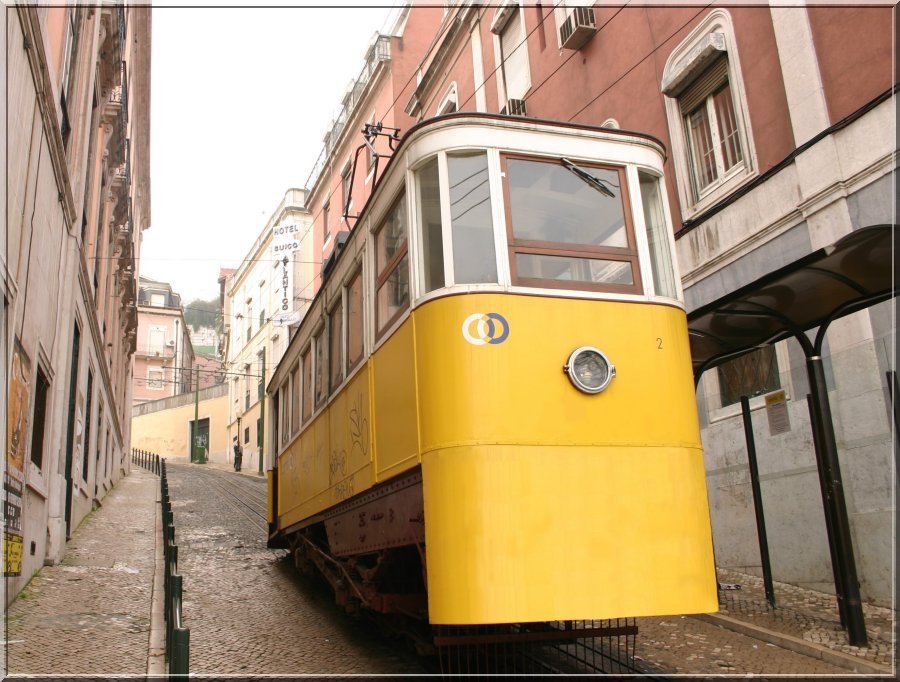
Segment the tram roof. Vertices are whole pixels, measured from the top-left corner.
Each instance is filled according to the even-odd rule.
[[[688,314],[688,322],[694,377],[733,358],[817,327],[897,295],[897,287],[893,276],[894,232],[896,225],[871,226],[854,231],[833,244],[817,250],[734,291]]]

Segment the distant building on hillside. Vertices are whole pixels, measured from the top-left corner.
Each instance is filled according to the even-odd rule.
[[[195,353],[216,356],[218,355],[218,346],[219,342],[218,335],[215,329],[211,327],[196,327],[189,325],[191,342],[193,346]]]
[[[199,389],[201,390],[222,383],[225,378],[223,360],[214,353],[208,353],[202,352],[195,346],[195,354],[194,361],[195,375],[199,380]]]
[[[140,276],[138,290],[138,331],[133,374],[133,404],[169,397],[193,390],[194,353],[187,325],[185,324],[181,299],[177,293],[173,292],[170,284]]]

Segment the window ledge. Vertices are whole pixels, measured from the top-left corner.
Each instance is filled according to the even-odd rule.
[[[48,498],[47,488],[41,470],[32,462],[28,462],[28,472],[26,478],[26,486],[45,500]]]
[[[749,170],[745,165],[744,169],[724,181],[715,189],[693,204],[682,210],[682,222],[686,222],[695,218],[705,212],[730,195],[757,178],[759,174],[757,170]]]

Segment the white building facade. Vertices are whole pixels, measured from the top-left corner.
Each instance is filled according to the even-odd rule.
[[[310,301],[301,294],[303,288],[296,283],[311,281],[315,268],[311,231],[312,221],[306,205],[307,192],[300,189],[289,189],[263,228],[238,269],[225,279],[224,322],[224,341],[225,375],[229,388],[228,440],[231,445],[237,437],[243,449],[243,467],[255,469],[260,466],[262,445],[264,441],[264,416],[261,402],[265,386],[288,344],[291,324],[296,324],[306,312]]]

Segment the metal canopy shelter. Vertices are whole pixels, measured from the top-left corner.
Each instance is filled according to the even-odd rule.
[[[834,320],[896,296],[897,290],[893,275],[895,225],[876,225],[852,232],[832,245],[818,250],[690,313],[688,322],[695,383],[703,372],[752,351],[791,337],[796,338],[805,353],[811,394],[810,405],[815,448],[841,621],[846,626],[851,645],[865,646],[867,641],[832,420],[821,353],[827,329]],[[811,340],[806,332],[817,328]]]

